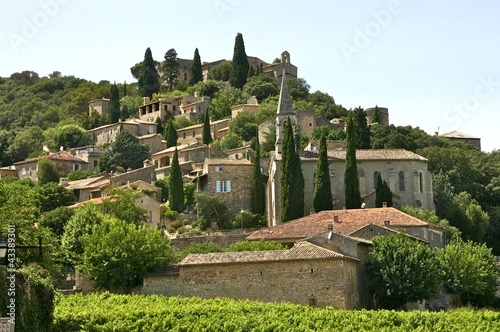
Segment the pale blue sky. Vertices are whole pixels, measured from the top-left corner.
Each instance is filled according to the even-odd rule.
[[[175,48],[180,58],[191,58],[197,46],[203,62],[232,57],[234,38],[239,31],[243,34],[247,54],[269,62],[286,50],[290,52],[292,63],[298,67],[299,75],[311,85],[311,91],[320,90],[333,96],[337,102],[347,107],[371,107],[376,104],[389,108],[391,124],[417,126],[430,133],[457,130],[481,137],[483,150],[500,149],[498,130],[500,105],[500,2],[483,0],[474,2],[462,0],[361,1],[281,1],[247,0],[134,1],[56,0],[3,0],[0,18],[0,76],[8,76],[16,71],[33,70],[44,76],[56,70],[66,75],[73,75],[93,81],[133,81],[129,68],[143,59],[145,48],[150,47],[156,60],[161,60],[168,49]]]

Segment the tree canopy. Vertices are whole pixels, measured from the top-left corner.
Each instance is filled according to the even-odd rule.
[[[349,116],[347,127],[347,146],[345,167],[345,200],[347,209],[356,209],[360,208],[362,203],[359,188],[359,183],[357,166],[356,155],[356,136],[353,118]]]
[[[314,209],[318,212],[325,210],[333,210],[333,198],[331,189],[331,185],[327,152],[326,141],[325,136],[321,136],[320,145],[319,149],[318,158],[315,171],[314,194],[313,203]]]
[[[246,53],[242,34],[238,33],[235,39],[234,50],[229,80],[232,87],[242,89],[246,82],[249,69],[249,65]]]
[[[179,65],[179,61],[177,58],[177,53],[174,48],[170,48],[165,54],[164,58],[165,60],[162,65],[162,79],[165,83],[165,91],[173,91],[175,86],[178,82]]]
[[[99,169],[102,171],[116,171],[118,166],[126,170],[130,168],[135,169],[143,167],[143,161],[149,158],[149,147],[140,143],[139,138],[127,130],[121,130],[116,137],[116,139],[99,159]]]
[[[189,85],[191,86],[199,82],[203,81],[202,66],[198,48],[196,48],[194,54],[193,62],[190,69],[190,74]]]
[[[142,64],[139,69],[140,71],[140,76],[138,80],[139,92],[141,96],[152,98],[153,93],[158,93],[160,90],[160,79],[156,65],[155,61],[153,59],[151,51],[149,47],[146,50]]]

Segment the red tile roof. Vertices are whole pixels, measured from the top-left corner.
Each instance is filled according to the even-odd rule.
[[[251,234],[247,239],[252,240],[264,239],[269,240],[278,240],[289,239],[294,240],[303,239],[315,235],[326,232],[331,224],[333,228],[333,232],[348,235],[361,228],[371,223],[376,225],[399,228],[410,227],[425,227],[429,225],[428,223],[406,214],[394,208],[382,208],[358,209],[323,211],[313,214],[272,227],[263,228]],[[334,222],[334,216],[338,216],[338,222]],[[385,225],[388,220],[389,225]]]

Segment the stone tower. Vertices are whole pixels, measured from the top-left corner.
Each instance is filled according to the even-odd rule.
[[[283,68],[280,93],[278,105],[276,116],[276,143],[275,148],[276,153],[282,153],[282,145],[284,125],[285,121],[290,117],[290,121],[295,125],[295,113],[292,106],[292,101],[289,90],[286,77],[287,77],[286,73],[285,68]]]

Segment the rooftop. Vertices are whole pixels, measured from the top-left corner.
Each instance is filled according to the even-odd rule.
[[[472,136],[459,131],[452,131],[450,132],[444,133],[439,135],[439,136],[447,138],[451,138],[466,139],[481,139],[478,137]]]
[[[208,158],[206,159],[205,160],[205,164],[208,165],[249,165],[249,166],[253,165],[249,160],[245,159],[235,159],[215,158]]]
[[[38,161],[44,158],[48,158],[55,161],[67,161],[83,163],[88,163],[87,161],[80,158],[66,151],[59,151],[54,153],[50,153],[47,155],[42,156],[33,158],[25,159],[25,160],[14,163],[14,165],[18,165]]]

